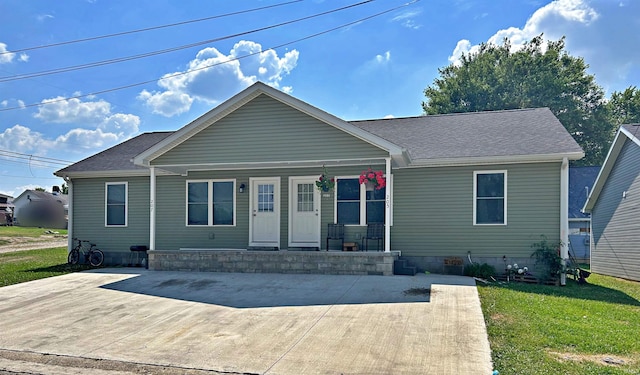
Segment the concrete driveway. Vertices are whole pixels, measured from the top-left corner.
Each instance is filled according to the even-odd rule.
[[[476,288],[471,278],[437,275],[397,276],[348,276],[163,272],[134,269],[104,269],[96,271],[77,273],[0,288],[0,371],[29,372],[29,368],[44,365],[35,357],[62,358],[62,371],[52,365],[47,373],[72,373],[71,369],[84,366],[79,360],[91,360],[96,373],[101,368],[94,359],[107,360],[100,362],[120,364],[112,369],[103,367],[105,373],[133,373],[137,365],[164,366],[167,374],[206,370],[216,372],[250,374],[491,374],[490,350]]]

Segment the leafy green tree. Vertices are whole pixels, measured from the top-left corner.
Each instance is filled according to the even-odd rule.
[[[33,190],[37,191],[46,192],[46,189],[41,187],[37,187]]]
[[[549,107],[568,131],[581,146],[586,155],[577,165],[599,165],[603,161],[615,131],[608,117],[602,88],[597,85],[593,76],[586,73],[587,66],[582,58],[572,57],[565,50],[564,38],[557,41],[548,41],[546,47],[541,35],[534,38],[517,51],[511,51],[512,46],[506,38],[502,45],[482,44],[476,53],[463,54],[460,64],[453,64],[439,69],[440,77],[424,90],[427,100],[421,104],[426,114],[433,114],[543,107]]]
[[[628,88],[622,92],[614,92],[611,96],[611,98],[607,104],[608,110],[610,114],[611,121],[616,127],[623,124],[640,123],[640,91],[634,86]]]

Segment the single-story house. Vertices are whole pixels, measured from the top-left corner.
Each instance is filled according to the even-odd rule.
[[[640,124],[621,125],[618,131],[583,210],[591,214],[591,271],[598,273],[633,280],[640,281]]]
[[[591,219],[590,214],[582,211],[597,176],[600,170],[600,166],[570,166],[569,171],[569,250],[578,262],[589,262],[590,256],[590,237]]]
[[[274,249],[283,250],[326,249],[328,224],[344,224],[345,241],[362,245],[369,223],[384,223],[383,241],[366,241],[367,249],[394,252],[423,270],[440,273],[447,258],[487,262],[503,270],[506,262],[530,263],[531,245],[545,235],[550,241],[568,243],[568,161],[583,158],[583,151],[548,108],[541,108],[357,121],[345,121],[259,81],[175,132],[147,132],[54,173],[67,181],[70,193],[70,236],[92,240],[105,252],[107,263],[126,263],[131,244],[150,247],[150,264],[166,250],[175,256],[205,249]],[[362,171],[382,171],[387,186],[369,191],[359,180]],[[334,189],[320,193],[315,184],[324,169],[335,181]],[[330,249],[340,249],[340,243],[330,242]]]
[[[44,191],[27,189],[13,200],[14,210],[14,220],[16,225],[30,227],[42,227],[62,229],[67,227],[68,196],[61,194],[58,190],[52,193]]]

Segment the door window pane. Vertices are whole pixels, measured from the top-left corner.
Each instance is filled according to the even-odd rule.
[[[314,209],[314,184],[297,184],[297,212],[312,212]]]
[[[258,184],[258,212],[274,212],[274,184]]]

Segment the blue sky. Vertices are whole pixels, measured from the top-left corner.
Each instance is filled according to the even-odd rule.
[[[607,95],[640,83],[640,0],[567,0],[547,1],[525,0],[423,0],[403,6],[408,0],[379,0],[278,27],[268,27],[359,3],[359,0],[309,0],[293,2],[286,0],[201,1],[189,0],[76,0],[60,1],[38,0],[3,0],[0,4],[0,193],[18,196],[25,188],[46,187],[63,183],[51,173],[65,166],[52,159],[75,162],[143,132],[178,129],[259,79],[332,114],[347,120],[421,115],[424,89],[438,76],[438,69],[456,61],[462,52],[473,51],[481,42],[499,42],[507,36],[515,47],[541,33],[553,41],[566,35],[566,48],[572,56],[583,57]],[[60,73],[26,77],[35,73],[143,54],[192,44],[196,46],[154,56]],[[263,7],[270,8],[170,27],[44,48],[30,48],[240,12]],[[294,41],[348,24],[340,29],[296,42]],[[144,82],[148,83],[112,91],[105,91]],[[387,12],[373,18],[357,22],[380,12]],[[266,30],[242,34],[262,27]],[[186,73],[161,80],[175,73]],[[252,53],[250,57],[234,59]]]

